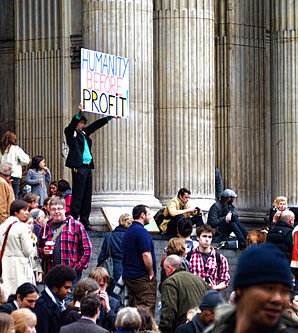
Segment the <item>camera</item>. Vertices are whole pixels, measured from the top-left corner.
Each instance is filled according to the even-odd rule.
[[[205,278],[205,282],[208,284],[212,283],[212,281],[211,277],[207,276]]]

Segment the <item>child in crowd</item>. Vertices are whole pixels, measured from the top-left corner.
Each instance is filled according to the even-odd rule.
[[[287,202],[287,197],[281,196],[279,196],[274,200],[272,204],[272,208],[270,209],[269,218],[269,223],[270,227],[274,226],[272,224],[273,222],[273,224],[277,222],[280,216],[282,211],[284,211],[288,209]]]
[[[26,178],[26,183],[30,185],[31,187],[31,192],[34,193],[40,197],[39,200],[39,206],[41,207],[46,197],[48,197],[46,183],[50,183],[51,181],[51,175],[50,171],[46,166],[45,159],[41,156],[36,156],[32,158],[31,168],[28,171]]]
[[[72,194],[71,188],[69,182],[63,179],[60,179],[58,182],[57,192],[56,195],[59,196],[60,196],[65,199],[66,207],[66,215],[67,217],[70,216],[70,209]]]
[[[37,236],[33,233],[34,227],[34,220],[32,216],[29,216],[28,221],[27,219],[26,223],[28,227],[29,233],[32,239],[33,245],[33,251],[30,256],[29,258],[34,274],[36,282],[37,283],[43,282],[42,281],[42,274],[43,272],[40,259],[37,248]]]
[[[56,181],[54,181],[50,183],[50,197],[56,196],[57,194],[58,186],[58,182]]]

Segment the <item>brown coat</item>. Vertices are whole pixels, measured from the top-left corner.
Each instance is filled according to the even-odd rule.
[[[7,181],[1,174],[0,176],[0,224],[2,224],[10,215],[10,207],[11,203],[15,200],[15,198],[12,186],[10,181]]]

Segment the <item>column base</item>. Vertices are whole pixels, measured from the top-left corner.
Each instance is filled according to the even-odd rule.
[[[162,206],[158,199],[154,197],[154,195],[150,193],[146,194],[142,193],[138,194],[134,193],[120,193],[108,194],[102,193],[104,194],[96,194],[92,196],[92,204],[91,208],[90,221],[93,226],[98,230],[108,230],[108,226],[103,216],[100,207],[133,207],[139,204],[144,204],[148,206],[154,212],[158,211]]]

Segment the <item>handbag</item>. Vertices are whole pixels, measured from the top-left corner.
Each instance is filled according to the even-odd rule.
[[[109,274],[111,279],[113,279],[113,261],[111,256],[110,243],[110,239],[112,234],[110,233],[107,244],[106,254],[106,258],[107,258],[101,265],[101,267],[105,268],[107,270]]]
[[[2,277],[2,260],[5,248],[5,247],[7,240],[8,234],[13,224],[14,224],[18,221],[15,221],[13,222],[9,225],[7,229],[3,235],[5,235],[2,247],[0,254],[0,277]]]

